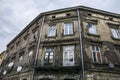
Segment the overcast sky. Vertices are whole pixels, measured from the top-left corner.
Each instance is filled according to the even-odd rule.
[[[120,13],[120,0],[0,0],[0,52],[1,52],[6,49],[6,46],[18,33],[40,13],[43,12],[52,10],[57,9],[70,7],[79,6],[81,5],[103,10],[115,13]]]

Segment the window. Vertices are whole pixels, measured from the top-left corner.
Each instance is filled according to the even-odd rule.
[[[66,13],[66,16],[71,16],[71,14],[70,13]]]
[[[56,18],[56,16],[52,16],[52,19]]]
[[[119,29],[111,28],[112,36],[115,38],[120,39],[120,33]]]
[[[23,60],[24,51],[23,53],[22,51],[19,55],[19,64],[21,64]]]
[[[48,34],[47,36],[50,37],[51,36],[55,36],[56,34],[56,27],[57,26],[53,25],[49,27]]]
[[[19,40],[16,44],[16,49],[19,49],[20,42]]]
[[[23,56],[20,56],[19,59],[19,63],[22,63]]]
[[[69,22],[67,23],[65,23],[64,26],[64,35],[68,35],[73,34],[73,23]]]
[[[63,66],[74,66],[74,46],[63,46]]]
[[[30,41],[33,41],[38,38],[37,35],[38,37],[37,33],[38,35],[38,31],[36,31],[32,33],[30,37]]]
[[[119,55],[120,55],[120,47],[117,47],[116,50]]]
[[[96,25],[94,23],[90,23],[90,21],[87,26],[88,32],[91,34],[95,34],[96,36],[97,32]]]
[[[23,40],[22,43],[22,45],[20,46],[25,47],[27,43],[27,39],[28,35],[26,35]]]
[[[55,49],[51,48],[46,48],[46,50],[44,58],[44,64],[51,64],[49,65],[53,64],[53,55],[54,51],[53,50]]]
[[[93,62],[97,63],[101,63],[102,62],[101,57],[100,47],[98,46],[91,46],[92,54]]]

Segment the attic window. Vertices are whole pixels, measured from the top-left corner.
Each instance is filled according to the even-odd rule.
[[[112,21],[113,21],[113,18],[110,17],[109,20]]]
[[[88,16],[92,16],[92,14],[90,13],[88,13]]]
[[[66,13],[66,16],[71,16],[71,14],[70,13]]]
[[[52,16],[52,19],[56,18],[56,16]]]

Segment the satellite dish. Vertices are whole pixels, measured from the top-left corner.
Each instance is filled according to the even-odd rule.
[[[8,64],[8,67],[11,67],[15,64],[12,62]]]
[[[33,50],[29,52],[29,56],[31,56],[33,54]]]
[[[113,63],[109,63],[109,66],[110,68],[114,68],[115,67]]]
[[[5,70],[3,73],[3,75],[6,75],[7,71]]]
[[[17,72],[20,72],[22,70],[22,66],[18,66],[17,68]]]

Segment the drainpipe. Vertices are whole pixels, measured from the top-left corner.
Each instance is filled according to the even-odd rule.
[[[78,24],[79,36],[79,42],[80,48],[79,46],[80,50],[81,61],[82,69],[82,75],[81,80],[84,80],[84,62],[83,55],[83,51],[82,38],[82,31],[80,18],[80,12],[78,8],[77,10],[78,20]]]
[[[32,79],[30,80],[34,80],[35,68],[37,64],[37,62],[39,51],[41,38],[43,29],[45,17],[45,16],[44,14],[42,21],[41,29],[39,35],[40,33],[38,41],[36,54],[35,59],[33,70],[32,75]]]

